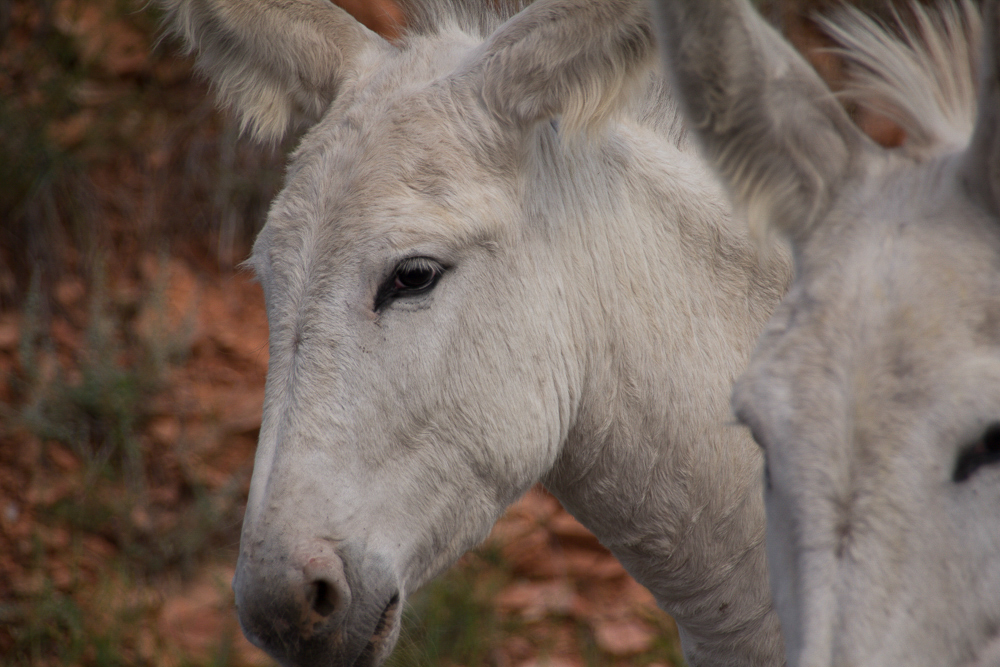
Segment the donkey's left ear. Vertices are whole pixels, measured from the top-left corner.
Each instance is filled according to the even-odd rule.
[[[852,173],[862,152],[876,147],[861,134],[816,72],[777,32],[763,21],[747,0],[657,0],[655,14],[667,67],[691,126],[699,138],[710,163],[730,189],[737,206],[743,209],[755,234],[774,227],[794,241],[807,237],[827,206],[838,185]]]
[[[972,195],[996,218],[1000,219],[1000,0],[990,0],[984,4],[983,38],[984,42],[980,79],[978,107],[975,127],[964,157],[963,172],[964,179]]]
[[[641,0],[541,0],[524,10],[497,30],[470,64],[468,73],[481,89],[482,99],[491,112],[516,124],[524,126],[560,115],[563,127],[570,131],[589,128],[602,123],[622,105],[628,89],[655,61],[655,47],[651,18],[647,4]]]

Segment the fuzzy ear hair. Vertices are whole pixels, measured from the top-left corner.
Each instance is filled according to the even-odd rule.
[[[496,31],[476,56],[469,72],[481,87],[482,99],[492,113],[523,127],[560,115],[562,127],[569,131],[585,130],[601,124],[625,103],[629,89],[656,60],[651,17],[646,3],[638,0],[541,0],[517,15]]]
[[[315,122],[334,99],[348,75],[350,64],[369,49],[393,49],[390,44],[363,26],[343,10],[324,0],[156,0],[165,11],[169,28],[184,39],[189,51],[197,52],[197,65],[215,85],[220,101],[235,108],[240,117],[243,130],[250,128],[259,141],[278,141],[286,132],[295,112],[303,113],[307,120]]]
[[[654,10],[663,55],[691,126],[699,138],[710,162],[728,186],[738,207],[744,210],[753,232],[761,239],[772,227],[793,239],[807,233],[821,215],[838,185],[851,171],[862,146],[872,147],[810,65],[774,30],[762,20],[746,0],[657,0]]]
[[[886,115],[901,129],[906,138],[900,147],[901,153],[918,161],[963,150],[973,130],[977,92],[975,79],[979,64],[982,28],[978,9],[971,0],[943,4],[933,9],[916,2],[911,5],[912,25],[896,17],[897,26],[890,27],[854,6],[846,4],[830,17],[820,19],[821,26],[840,46],[832,51],[843,59],[849,79],[837,97]]]
[[[983,55],[981,64],[978,107],[975,127],[963,159],[962,174],[970,192],[995,218],[1000,219],[1000,31],[1000,0],[989,0],[983,7]]]

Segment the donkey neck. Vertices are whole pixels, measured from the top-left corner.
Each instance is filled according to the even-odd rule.
[[[589,351],[574,424],[545,484],[573,515],[592,531],[677,620],[690,657],[712,664],[782,664],[776,616],[771,612],[764,551],[764,515],[760,486],[761,454],[743,429],[733,427],[729,406],[730,386],[744,367],[762,327],[782,295],[791,271],[781,252],[763,262],[741,226],[731,221],[725,196],[691,147],[679,146],[636,125],[622,124],[613,129],[598,154],[585,157],[577,150],[565,167],[582,186],[572,189],[564,231],[576,244],[577,258],[590,258],[592,280],[580,280],[579,303],[601,306],[579,306],[577,340]]]

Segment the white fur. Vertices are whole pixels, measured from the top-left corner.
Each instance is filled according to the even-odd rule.
[[[781,643],[766,576],[759,454],[748,435],[729,425],[728,391],[789,277],[780,252],[763,264],[742,226],[733,222],[723,194],[685,135],[655,62],[651,27],[644,4],[559,0],[532,6],[486,36],[468,32],[452,22],[409,36],[401,48],[364,47],[369,56],[343,55],[349,71],[332,70],[339,92],[290,158],[288,175],[250,259],[264,289],[270,326],[270,360],[263,420],[234,585],[246,634],[281,659],[296,664],[379,664],[393,647],[402,599],[481,541],[504,509],[539,479],[608,547],[678,622],[689,665],[782,665]],[[374,307],[376,296],[403,259],[429,257],[448,269],[433,290]],[[567,142],[566,113],[572,126],[589,131]],[[269,134],[282,123],[263,120]]]
[[[791,290],[773,316],[732,398],[737,417],[750,427],[767,458],[768,563],[790,664],[797,667],[954,666],[1000,666],[1000,459],[984,458],[960,475],[973,447],[995,447],[992,428],[1000,422],[1000,91],[997,1],[987,2],[983,57],[976,57],[981,21],[971,2],[939,10],[913,9],[918,28],[903,31],[903,41],[854,10],[829,26],[862,79],[849,90],[854,99],[894,109],[910,140],[898,150],[882,150],[845,123],[803,61],[742,2],[663,1],[660,11],[666,56],[685,93],[684,107],[734,118],[733,129],[725,135],[702,128],[698,133],[724,178],[752,179],[754,170],[780,169],[781,179],[764,181],[761,208],[773,217],[765,222],[787,235],[796,262]],[[761,72],[746,86],[732,75],[775,60],[785,61],[779,76]],[[726,145],[737,145],[744,169],[736,173],[726,161]],[[718,47],[721,30],[750,37]],[[815,137],[788,109],[805,110]],[[782,209],[773,206],[774,194],[794,200]],[[712,70],[725,85],[694,76]],[[796,207],[810,213],[799,218],[780,216]],[[728,183],[733,192],[747,192],[746,183]]]

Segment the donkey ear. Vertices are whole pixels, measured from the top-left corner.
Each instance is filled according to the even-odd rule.
[[[849,173],[861,147],[870,145],[810,65],[774,30],[762,20],[746,0],[657,0],[654,12],[665,59],[682,104],[710,162],[729,187],[737,206],[744,210],[753,232],[760,237],[772,226],[795,240],[808,232],[828,204],[832,193]]]
[[[983,41],[984,45],[980,77],[978,107],[975,127],[964,157],[962,172],[972,195],[996,218],[1000,218],[1000,42],[1000,2],[993,0],[984,5]]]
[[[570,131],[596,126],[613,114],[623,103],[627,90],[656,59],[651,15],[645,2],[633,0],[608,0],[600,3],[589,0],[542,0],[525,9],[497,30],[486,43],[471,66],[471,73],[481,84],[482,98],[489,109],[498,116],[523,126],[561,114],[563,127]]]
[[[243,129],[250,127],[257,140],[274,141],[284,136],[295,111],[304,114],[307,120],[316,121],[336,96],[350,69],[349,64],[368,50],[393,48],[384,40],[368,30],[343,10],[324,0],[159,0],[171,29],[185,40],[189,51],[197,51],[197,67],[204,71],[217,88],[220,101],[235,108],[240,117]]]

